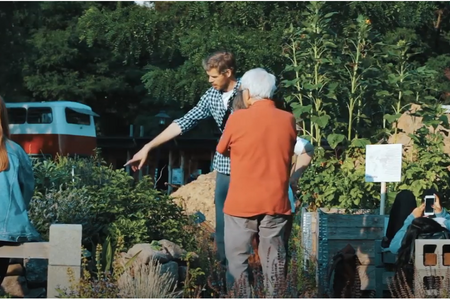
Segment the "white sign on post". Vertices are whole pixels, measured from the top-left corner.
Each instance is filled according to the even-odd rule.
[[[384,215],[385,202],[386,198],[386,182],[401,182],[402,160],[402,144],[384,144],[382,145],[366,145],[365,182],[381,182],[381,191],[380,214]]]
[[[402,144],[384,144],[382,145],[367,145],[366,148],[365,182],[401,182],[402,153]]]

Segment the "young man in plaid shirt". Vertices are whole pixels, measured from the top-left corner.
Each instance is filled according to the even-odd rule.
[[[225,51],[220,51],[213,54],[203,61],[203,66],[208,76],[208,80],[212,87],[207,90],[196,106],[189,111],[186,115],[179,119],[175,120],[160,134],[147,144],[126,163],[126,165],[131,164],[133,171],[139,170],[144,164],[151,150],[193,128],[199,121],[212,116],[220,130],[223,131],[226,121],[232,110],[232,104],[238,90],[240,82],[235,76],[236,68],[236,62],[233,54]],[[224,243],[224,216],[223,209],[228,190],[230,179],[230,159],[216,152],[213,163],[213,167],[217,172],[215,195],[216,223],[216,232],[215,236],[217,246],[218,256],[223,267],[225,268],[226,262]]]

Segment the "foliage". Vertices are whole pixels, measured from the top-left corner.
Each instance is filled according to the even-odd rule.
[[[177,205],[167,196],[153,189],[153,183],[146,177],[135,185],[133,178],[121,170],[114,170],[96,156],[87,159],[60,157],[55,161],[46,160],[35,162],[34,169],[36,180],[36,192],[30,206],[30,218],[40,233],[47,238],[49,225],[55,223],[77,223],[83,225],[83,243],[90,249],[96,244],[105,242],[107,236],[111,236],[111,242],[115,242],[118,235],[126,235],[124,246],[128,247],[136,243],[150,242],[153,240],[168,239],[188,249],[192,246],[192,236],[187,228],[191,222],[190,217],[186,216],[182,208]]]
[[[114,261],[113,272],[105,271],[101,263],[102,246],[98,244],[95,250],[95,274],[91,273],[88,266],[88,261],[86,257],[82,257],[82,276],[78,281],[72,269],[68,268],[68,272],[70,287],[61,289],[61,288],[56,289],[61,298],[118,298],[120,292],[117,283],[118,280],[125,270],[125,266],[119,265],[120,254],[120,250],[116,250],[114,254]],[[118,241],[122,241],[120,237]]]
[[[375,199],[379,198],[379,186],[372,183],[366,183],[364,180],[365,169],[364,158],[365,149],[358,147],[351,147],[348,151],[332,156],[327,155],[323,148],[316,149],[314,160],[302,177],[299,184],[302,191],[302,197],[309,205],[312,210],[318,207],[337,207],[349,209],[358,208],[375,208],[377,205]]]
[[[303,130],[307,132],[309,137],[313,143],[320,145],[322,140],[322,135],[321,131],[329,125],[330,115],[325,111],[325,106],[330,105],[329,101],[336,98],[335,92],[336,84],[331,82],[329,71],[331,67],[335,62],[332,57],[332,52],[335,47],[335,37],[330,30],[329,25],[331,18],[336,12],[328,12],[324,11],[324,2],[312,2],[306,7],[305,18],[300,28],[296,28],[291,24],[290,28],[286,31],[287,40],[284,50],[285,55],[291,63],[286,66],[285,71],[295,74],[292,80],[284,80],[284,87],[294,87],[296,91],[285,99],[293,108],[293,112],[296,117],[302,120]],[[309,120],[309,127],[306,126],[305,118]]]
[[[134,263],[131,267],[133,271],[133,275],[131,272],[123,272],[122,278],[119,279],[120,293],[121,298],[178,298],[182,292],[176,290],[177,286],[175,281],[169,272],[162,273],[161,268],[162,265],[158,263],[145,265]]]
[[[430,61],[429,67],[420,63],[424,53],[430,50],[419,36],[416,27],[402,28],[392,28],[388,31],[378,31],[370,18],[360,14],[354,19],[346,19],[346,25],[340,28],[336,23],[337,18],[342,18],[342,11],[335,11],[336,6],[317,1],[306,5],[303,22],[291,25],[285,32],[283,50],[286,61],[282,83],[288,94],[286,99],[303,130],[301,134],[317,145],[315,157],[312,164],[299,183],[304,199],[311,207],[374,208],[378,205],[379,185],[364,182],[365,164],[364,149],[367,144],[383,142],[396,143],[399,135],[398,120],[403,113],[411,109],[413,103],[419,105],[424,109],[416,115],[424,117],[424,126],[411,136],[414,142],[413,150],[405,154],[403,170],[404,177],[402,183],[391,186],[390,195],[401,189],[412,187],[417,197],[426,188],[436,184],[443,191],[448,188],[447,184],[449,157],[443,150],[443,134],[448,127],[447,118],[440,112],[438,98],[443,99],[443,68],[438,69],[436,61]],[[332,151],[325,151],[325,140]],[[433,83],[435,79],[440,79],[440,85]],[[438,125],[445,129],[435,132]],[[424,4],[421,9],[433,7]],[[340,37],[336,39],[336,32],[340,33]],[[431,133],[428,127],[435,128]]]
[[[449,155],[443,152],[444,146],[444,137],[443,132],[446,133],[448,129],[448,117],[441,112],[438,114],[435,113],[440,111],[434,107],[422,106],[422,109],[417,114],[423,118],[424,126],[417,130],[416,134],[409,135],[414,142],[412,149],[408,149],[404,157],[403,166],[404,174],[402,182],[396,185],[396,189],[410,189],[415,195],[419,199],[425,189],[433,187],[442,192],[447,198],[450,188],[450,176],[449,172],[450,164],[450,159]]]
[[[450,95],[450,60],[447,54],[450,43],[449,2],[440,1],[383,3],[379,2],[156,2],[154,6],[143,7],[131,2],[38,2],[34,3],[4,2],[0,4],[0,36],[3,42],[5,55],[1,56],[0,93],[7,96],[6,101],[30,100],[41,101],[66,99],[87,103],[100,115],[100,132],[110,134],[126,134],[128,123],[137,123],[155,127],[151,117],[164,107],[175,117],[194,105],[209,86],[201,65],[202,59],[211,52],[220,49],[232,50],[237,56],[238,75],[253,67],[265,67],[281,79],[276,97],[287,101],[303,130],[302,134],[320,148],[338,150],[334,155],[318,152],[312,170],[318,170],[315,176],[341,180],[348,191],[337,192],[336,199],[343,197],[354,187],[361,188],[360,177],[352,173],[355,180],[338,176],[341,160],[350,166],[358,159],[357,147],[363,148],[367,143],[395,142],[399,134],[397,119],[414,104],[433,106],[437,103],[447,103]],[[77,186],[71,195],[65,187],[66,182],[56,178],[53,190],[47,194],[48,200],[77,197],[83,200],[82,204],[89,206],[92,188]],[[135,229],[133,240],[143,240],[147,235],[140,210],[125,220],[112,217],[114,221],[107,231]],[[373,196],[372,187],[356,195],[356,200],[346,202],[350,207]],[[106,212],[83,217],[86,224],[101,217],[104,223],[114,212],[107,207]],[[113,196],[113,200],[100,200],[103,206],[122,197],[118,191],[102,189],[104,195]],[[320,205],[337,205],[340,201],[322,195]],[[320,163],[331,155],[328,165],[336,167],[326,171],[321,169]],[[319,192],[322,188],[306,184],[308,196]],[[129,186],[128,180],[117,175],[118,185]],[[83,211],[74,206],[74,215],[79,218]],[[326,184],[325,180],[314,178],[317,184]],[[47,216],[55,209],[47,208]],[[69,173],[56,175],[66,178]]]

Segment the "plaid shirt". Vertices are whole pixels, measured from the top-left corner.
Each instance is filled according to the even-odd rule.
[[[198,124],[198,122],[212,116],[222,133],[224,127],[222,124],[227,111],[227,110],[222,99],[222,92],[210,87],[201,98],[197,105],[181,118],[174,120],[180,127],[182,131],[182,134],[188,131]],[[217,152],[216,151],[213,162],[213,168],[220,173],[228,175],[230,174],[230,159]],[[228,101],[228,109],[232,112],[232,104],[235,96],[240,85],[240,79],[238,79],[235,87]]]

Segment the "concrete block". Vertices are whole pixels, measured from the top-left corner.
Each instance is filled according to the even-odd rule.
[[[75,283],[79,282],[80,277],[81,273],[79,267],[55,266],[49,265],[48,270],[48,281],[47,294],[47,298],[60,298],[59,294],[56,289],[70,289],[71,285],[71,280],[74,280]],[[70,278],[68,274],[70,268],[73,274],[73,278]]]
[[[63,266],[79,266],[81,263],[81,251],[82,229],[82,225],[68,224],[54,224],[50,226],[50,233],[49,265],[56,266],[60,265]]]

